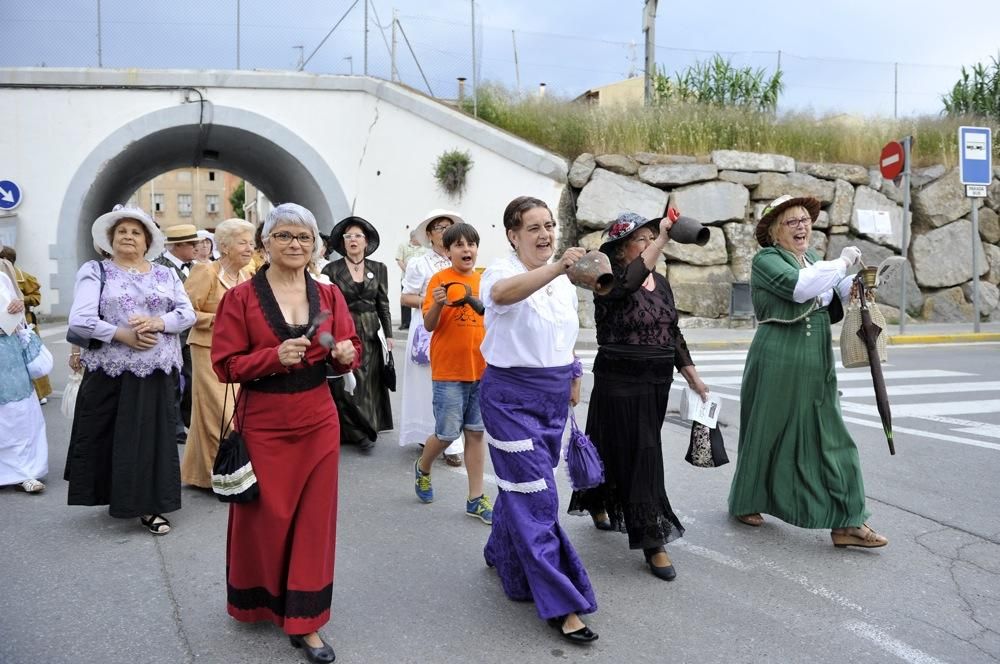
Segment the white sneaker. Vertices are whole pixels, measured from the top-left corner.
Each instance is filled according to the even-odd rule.
[[[40,405],[44,405],[48,403],[47,397],[41,397],[43,398],[39,399],[39,403]]]

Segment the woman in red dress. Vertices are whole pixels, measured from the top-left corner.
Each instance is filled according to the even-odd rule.
[[[315,282],[306,269],[319,250],[317,225],[312,213],[297,204],[283,204],[273,209],[263,226],[263,245],[270,259],[251,279],[227,291],[217,309],[212,346],[213,367],[221,381],[241,384],[236,415],[261,492],[257,501],[230,506],[227,548],[228,614],[243,622],[270,620],[288,633],[293,646],[304,649],[310,662],[333,662],[335,652],[317,633],[330,617],[335,548],[340,427],[337,412],[326,381],[327,364],[340,374],[359,366],[362,346],[343,296],[337,287]],[[309,339],[303,335],[321,311],[332,313]]]

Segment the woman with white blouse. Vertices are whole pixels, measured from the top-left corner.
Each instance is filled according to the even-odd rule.
[[[557,239],[551,212],[542,200],[525,196],[513,199],[504,212],[504,227],[514,253],[490,266],[483,275],[480,292],[486,308],[486,334],[481,350],[488,365],[480,385],[480,404],[499,492],[494,509],[493,528],[483,554],[488,565],[496,568],[506,595],[516,601],[534,600],[538,614],[571,643],[587,644],[598,638],[580,619],[580,615],[594,612],[598,606],[587,573],[558,520],[558,497],[553,469],[559,462],[562,435],[570,407],[579,402],[582,368],[573,351],[578,332],[577,295],[565,272],[585,254],[583,248],[568,248],[557,262],[550,263]]]

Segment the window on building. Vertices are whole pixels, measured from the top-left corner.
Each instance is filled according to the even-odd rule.
[[[189,194],[178,194],[178,214],[183,217],[188,217],[192,215],[192,196]]]
[[[219,195],[206,195],[206,209],[209,214],[215,214],[219,212]]]
[[[208,172],[208,177],[209,181],[215,181],[216,177],[215,179],[216,174],[213,170]]]
[[[164,213],[164,194],[154,194],[153,197],[154,208],[155,212],[160,213]]]

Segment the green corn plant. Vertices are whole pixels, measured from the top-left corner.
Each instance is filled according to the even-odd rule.
[[[1000,121],[1000,60],[996,57],[991,57],[992,63],[988,65],[977,63],[968,70],[963,65],[960,77],[949,92],[941,97],[944,108],[944,114],[951,116],[978,116]]]

